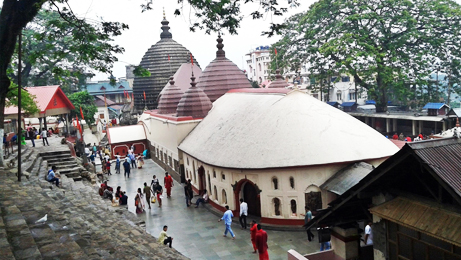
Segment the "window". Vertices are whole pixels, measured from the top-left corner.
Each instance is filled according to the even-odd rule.
[[[227,204],[227,195],[225,190],[223,188],[222,193],[222,199],[221,197],[222,200],[222,204]]]
[[[261,71],[261,64],[258,64],[259,71]]]
[[[157,153],[156,157],[159,158],[159,149],[157,147],[156,152]]]
[[[339,100],[337,101],[342,100],[342,93],[343,92],[339,91],[335,94],[337,95],[337,100]]]
[[[167,158],[167,153],[164,153],[164,162],[167,163],[169,162],[167,160],[168,156]]]
[[[195,171],[192,173],[193,177],[193,182],[196,183],[196,172]]]
[[[172,157],[170,156],[168,156],[169,164],[171,166],[173,166],[172,159]]]
[[[161,157],[160,159],[163,163],[163,152],[160,153]]]
[[[216,186],[214,186],[214,191],[213,189],[214,193],[212,194],[216,194],[213,196],[217,196],[215,198],[215,200],[218,200],[218,195]]]
[[[216,172],[217,171],[213,170],[213,178],[216,178]]]
[[[223,180],[227,179],[225,178],[225,174],[222,172],[221,171],[222,179]]]
[[[350,92],[349,95],[349,100],[355,100],[356,94],[355,92]]]
[[[293,190],[295,187],[294,178],[292,177],[289,178],[290,186]]]
[[[274,214],[277,216],[280,216],[281,215],[280,206],[281,206],[280,203],[281,205],[280,199],[276,198],[274,198],[273,201],[274,210]]]
[[[179,170],[179,162],[176,160],[174,160],[174,170],[177,171]]]
[[[291,209],[292,215],[297,215],[297,204],[295,200],[293,198],[290,202]]]
[[[210,174],[208,174],[208,191],[210,194],[208,195],[212,195],[211,192],[212,192],[211,187],[211,183]]]
[[[350,80],[351,79],[347,76],[345,76],[341,78],[342,80],[342,82],[349,82]]]
[[[272,180],[273,188],[274,190],[278,190],[278,179],[275,177],[273,177]]]
[[[189,158],[187,156],[187,165],[189,165]]]

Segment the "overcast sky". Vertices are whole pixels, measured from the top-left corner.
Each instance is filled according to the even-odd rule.
[[[140,5],[144,0],[69,0],[71,6],[77,16],[86,17],[93,19],[103,18],[108,21],[119,21],[127,24],[131,28],[115,39],[116,43],[125,48],[125,53],[117,56],[119,60],[113,67],[115,77],[125,77],[125,66],[129,64],[138,65],[147,50],[153,45],[160,40],[161,22],[163,18],[162,10],[164,6],[174,40],[192,52],[203,70],[216,56],[217,32],[207,36],[204,31],[198,30],[194,33],[189,31],[189,7],[184,8],[185,14],[177,17],[173,14],[178,5],[176,0],[153,0],[154,10],[141,13]],[[276,42],[280,37],[267,38],[260,33],[269,30],[270,22],[281,23],[288,16],[307,9],[314,0],[301,0],[302,4],[300,8],[289,10],[289,14],[281,18],[277,17],[271,18],[268,14],[265,19],[253,20],[248,14],[257,9],[258,5],[244,4],[242,10],[247,16],[242,23],[237,35],[231,35],[225,31],[223,36],[226,56],[241,68],[244,56],[250,50],[258,46],[269,45]],[[107,75],[99,74],[91,80],[100,80],[107,79]],[[287,0],[278,0],[282,3]]]

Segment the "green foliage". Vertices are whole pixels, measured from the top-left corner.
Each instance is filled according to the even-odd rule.
[[[134,66],[133,74],[138,77],[150,77],[151,75],[150,71],[140,66]]]
[[[101,72],[109,72],[113,64],[117,60],[114,54],[123,53],[124,49],[117,45],[113,44],[113,37],[119,35],[121,31],[128,28],[126,25],[118,23],[94,22],[73,19],[70,15],[61,16],[57,11],[42,8],[34,19],[23,31],[23,69],[21,73],[23,84],[28,86],[61,85],[64,90],[74,88],[80,85],[87,77],[93,75],[87,71],[94,69]],[[12,67],[16,66],[17,61],[16,56]]]
[[[77,116],[81,119],[80,110],[80,106],[82,109],[82,111],[86,122],[88,126],[90,126],[95,123],[95,119],[94,116],[97,112],[98,110],[94,102],[94,97],[90,95],[87,91],[80,91],[82,92],[77,92],[72,94],[68,97],[69,99],[75,107],[75,109],[71,111],[71,116],[73,117]]]
[[[288,19],[282,33],[283,39],[276,44],[279,55],[278,59],[283,61],[282,66],[297,68],[302,64],[308,64],[311,75],[318,75],[322,78],[343,73],[352,76],[356,84],[368,91],[369,99],[375,99],[378,112],[387,111],[387,101],[391,98],[405,104],[416,104],[418,95],[427,95],[434,99],[439,88],[433,88],[429,75],[435,71],[434,60],[440,59],[455,65],[457,71],[460,63],[454,62],[460,60],[459,50],[460,46],[461,12],[460,6],[453,1],[423,0],[408,1],[404,0],[358,0],[354,1],[344,0],[320,0],[311,6],[308,11],[294,16]],[[443,47],[449,46],[451,56],[442,54]]]
[[[21,110],[25,112],[25,115],[27,115],[31,116],[40,111],[37,106],[35,100],[34,101],[35,96],[30,94],[30,93],[23,89],[21,89]],[[14,83],[11,83],[8,94],[7,95],[7,99],[6,106],[14,106],[18,107],[18,85]]]
[[[252,88],[260,88],[258,81],[250,81]]]

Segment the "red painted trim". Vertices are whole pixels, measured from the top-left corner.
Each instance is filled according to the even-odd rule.
[[[234,189],[234,195],[236,208],[235,211],[238,214],[236,215],[240,215],[240,207],[237,207],[237,205],[240,205],[239,198],[240,200],[239,196],[241,189],[242,185],[248,182],[249,183],[254,186],[255,186],[255,183],[247,179],[241,179],[236,185],[236,186]]]
[[[304,220],[302,219],[287,219],[273,218],[261,217],[261,224],[267,224],[285,226],[303,226],[304,224]]]
[[[209,200],[210,205],[211,205],[216,209],[224,213],[226,210],[226,208],[220,205],[215,203],[213,200]],[[236,215],[235,213],[234,216]]]
[[[190,116],[182,117],[177,117],[173,115],[160,114],[159,115],[158,110],[149,110],[144,112],[144,113],[158,118],[165,119],[172,121],[179,122],[185,121],[198,120],[199,120],[204,118],[195,118]]]

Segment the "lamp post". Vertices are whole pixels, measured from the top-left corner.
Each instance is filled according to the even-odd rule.
[[[18,145],[18,173],[17,171],[18,177],[18,182],[20,182],[22,173],[21,172],[21,141],[22,137],[21,122],[21,83],[22,57],[21,53],[22,45],[22,31],[20,31],[18,37],[18,139],[17,137]]]

